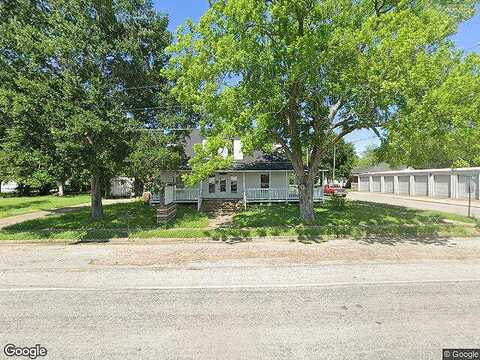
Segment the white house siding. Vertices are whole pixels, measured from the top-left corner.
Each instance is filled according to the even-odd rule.
[[[373,176],[372,179],[372,191],[375,192],[380,192],[381,190],[381,177],[379,176]]]
[[[17,189],[18,185],[16,182],[10,181],[8,182],[2,182],[0,183],[1,193],[14,193]]]
[[[428,175],[415,175],[414,177],[415,189],[415,193],[414,191],[415,196],[428,196]]]
[[[288,178],[285,171],[281,171],[277,172],[272,172],[270,180],[270,186],[271,188],[280,189],[284,189],[288,188],[288,181],[287,183]]]
[[[243,199],[243,192],[242,173],[219,173],[214,176],[215,178],[215,193],[209,193],[209,179],[204,180],[202,183],[202,198],[207,199]],[[237,192],[232,194],[231,189],[231,180],[232,176],[237,176]],[[226,192],[220,192],[220,180],[226,179]]]
[[[394,177],[392,176],[385,176],[384,179],[384,192],[387,193],[394,193]]]
[[[134,193],[134,179],[125,177],[117,177],[110,180],[110,195],[114,197],[129,197],[133,195]]]
[[[447,198],[450,197],[451,193],[451,176],[449,175],[435,175],[434,178],[434,193],[435,197],[443,198]]]

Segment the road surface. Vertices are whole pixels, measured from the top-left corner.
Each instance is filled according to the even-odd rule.
[[[435,199],[424,197],[411,197],[365,192],[349,192],[348,198],[354,200],[374,202],[407,207],[422,210],[433,210],[466,216],[468,215],[468,202],[464,200],[440,199]],[[477,200],[472,201],[471,215],[480,219],[480,202]]]
[[[370,359],[441,359],[441,348],[458,347],[470,348],[479,346],[480,300],[480,241],[456,239],[430,243],[359,243],[340,240],[329,243],[310,245],[282,243],[247,244],[121,245],[39,246],[0,246],[0,347],[10,343],[21,346],[40,344],[48,350],[47,359]]]

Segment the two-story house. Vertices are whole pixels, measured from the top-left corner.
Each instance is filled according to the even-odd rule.
[[[166,170],[162,176],[162,182],[171,185],[167,187],[165,196],[168,202],[183,203],[197,203],[199,208],[204,200],[244,201],[244,204],[258,202],[293,202],[298,201],[298,190],[295,184],[295,178],[292,164],[282,154],[278,149],[271,154],[267,154],[256,150],[252,156],[245,156],[242,151],[242,145],[239,139],[233,140],[233,164],[228,168],[218,171],[213,175],[194,186],[186,186],[182,180],[182,174],[191,171],[188,165],[188,161],[194,154],[194,144],[201,144],[205,141],[198,130],[194,130],[186,140],[184,152],[186,158],[182,165],[176,171]],[[314,201],[323,201],[323,192],[322,187],[325,170],[320,170],[319,184],[314,191]],[[153,202],[158,201],[159,197],[154,195]],[[226,148],[223,156],[229,156]]]

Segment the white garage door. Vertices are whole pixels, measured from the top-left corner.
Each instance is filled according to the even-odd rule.
[[[418,175],[420,176],[414,176],[415,182],[415,196],[427,196],[428,194],[428,176]]]
[[[379,176],[374,176],[376,177],[372,177],[372,191],[375,192],[381,192],[381,177]]]
[[[384,183],[385,193],[394,193],[394,177],[392,176],[387,176],[385,177],[384,178]]]
[[[474,175],[470,176],[466,175],[459,175],[458,178],[458,194],[460,198],[468,198],[469,196],[469,192],[470,190],[471,194],[472,199],[475,199],[477,195],[478,191],[478,175]]]
[[[434,183],[435,197],[445,198],[446,197],[450,197],[450,187],[451,189],[450,182],[451,179],[450,175],[435,175],[434,178]]]
[[[398,177],[399,189],[399,194],[405,195],[409,195],[410,191],[410,177],[408,176],[400,176]]]
[[[369,177],[360,177],[359,182],[359,190],[364,192],[368,192],[369,190]]]

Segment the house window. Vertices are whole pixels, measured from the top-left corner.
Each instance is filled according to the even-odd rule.
[[[219,184],[220,190],[220,192],[226,192],[226,178],[223,178],[223,176],[220,180]]]
[[[237,176],[231,176],[230,183],[230,189],[231,193],[237,193],[238,189],[238,180]]]
[[[208,181],[208,185],[209,193],[215,193],[215,177],[210,177]]]
[[[260,185],[262,189],[268,189],[270,184],[270,179],[269,174],[261,174],[260,177]]]

